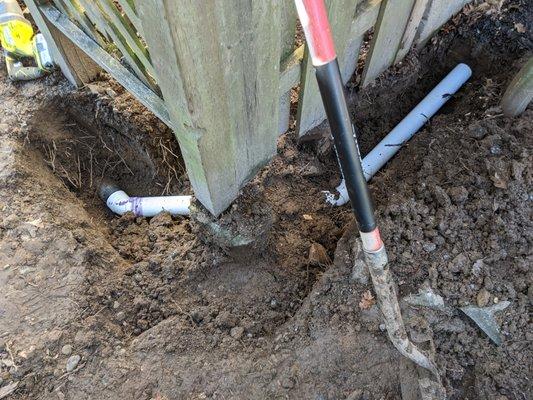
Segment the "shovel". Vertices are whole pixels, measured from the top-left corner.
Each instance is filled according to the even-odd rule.
[[[346,183],[347,190],[360,233],[366,266],[369,270],[374,288],[389,338],[396,349],[403,355],[419,366],[428,370],[440,381],[439,374],[435,363],[412,343],[408,337],[403,321],[393,280],[388,267],[387,254],[375,219],[373,207],[361,164],[356,134],[348,111],[332,36],[325,5],[323,0],[295,0],[298,15],[303,28],[322,99],[331,131],[341,171]]]

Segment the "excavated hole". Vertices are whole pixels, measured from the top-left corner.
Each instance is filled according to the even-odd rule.
[[[238,322],[254,337],[271,333],[295,314],[328,266],[309,263],[307,256],[310,245],[317,242],[323,246],[327,255],[332,258],[343,228],[352,217],[346,209],[325,207],[320,199],[319,190],[334,187],[339,180],[337,164],[332,149],[321,154],[323,141],[297,144],[291,134],[281,139],[279,150],[285,164],[271,166],[263,183],[253,182],[244,189],[243,194],[223,217],[233,224],[262,212],[266,204],[271,208],[275,219],[264,254],[245,257],[236,262],[215,246],[205,246],[206,239],[188,219],[164,215],[151,219],[112,216],[96,193],[97,182],[103,177],[110,178],[131,195],[181,193],[186,187],[175,141],[170,135],[162,146],[160,138],[153,138],[143,132],[143,128],[130,129],[116,123],[120,115],[102,115],[70,109],[68,105],[51,104],[35,113],[29,136],[30,146],[41,154],[44,162],[66,186],[80,198],[114,248],[130,266],[117,280],[107,282],[104,291],[89,293],[96,309],[103,303],[113,305],[116,301],[124,304],[116,313],[127,334],[139,335],[172,315],[182,315],[189,323],[202,329],[227,330]],[[360,135],[362,152],[367,152],[459,61],[469,61],[478,77],[490,71],[489,65],[471,57],[472,48],[459,40],[443,61],[437,52],[426,55],[399,80],[394,74],[384,77],[376,87],[361,91],[352,109]],[[441,110],[442,114],[455,113],[456,102],[451,101]],[[322,170],[316,171],[316,158],[322,162]],[[373,194],[378,205],[382,197],[380,192]],[[325,124],[316,130],[328,131]],[[242,292],[249,294],[244,302]]]

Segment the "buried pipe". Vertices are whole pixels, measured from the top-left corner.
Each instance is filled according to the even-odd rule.
[[[379,144],[362,159],[363,174],[367,181],[380,170],[421,127],[456,93],[471,76],[472,71],[468,65],[460,63],[384,138]],[[340,206],[346,204],[349,200],[348,194],[344,178],[336,190],[339,194],[337,198],[332,192],[324,191],[327,202],[333,205]]]
[[[162,212],[168,212],[172,215],[181,215],[186,216],[190,215],[189,207],[191,203],[192,196],[164,196],[142,197],[131,197],[114,184],[108,181],[102,181],[99,186],[99,195],[106,204],[110,210],[119,215],[123,215],[127,212],[133,212],[136,216],[147,217],[152,217]]]

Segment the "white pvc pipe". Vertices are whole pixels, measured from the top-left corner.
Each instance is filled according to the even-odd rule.
[[[187,216],[190,214],[189,209],[191,202],[191,196],[167,196],[145,197],[131,197],[121,190],[117,190],[107,198],[106,203],[110,210],[117,214],[122,215],[128,212],[133,212],[136,216],[151,217],[165,211],[173,215],[182,215]]]
[[[472,71],[468,65],[461,63],[456,66],[406,117],[368,154],[362,160],[363,173],[367,181],[384,165],[391,159],[408,140],[412,138],[417,131],[459,90],[466,81],[470,78]],[[326,201],[333,205],[339,206],[347,203],[349,199],[344,179],[336,189],[339,194],[338,198],[332,193],[328,191],[323,192],[326,196]]]

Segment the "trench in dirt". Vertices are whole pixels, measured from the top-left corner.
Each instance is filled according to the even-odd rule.
[[[266,178],[275,181],[269,194],[258,201],[249,199],[256,195],[253,183],[244,190],[244,201],[240,201],[221,218],[223,224],[240,226],[251,215],[274,213],[273,237],[259,246],[269,248],[258,263],[255,258],[257,251],[244,248],[244,259],[250,261],[244,267],[226,260],[228,289],[217,283],[217,277],[209,277],[211,266],[229,254],[219,249],[185,218],[164,215],[148,220],[128,215],[120,218],[113,215],[97,195],[98,182],[103,178],[111,179],[131,195],[161,195],[189,190],[178,150],[169,131],[165,129],[156,139],[116,120],[120,117],[110,112],[91,121],[91,110],[84,111],[82,107],[93,107],[87,102],[72,109],[72,101],[50,102],[34,114],[30,140],[33,149],[37,150],[46,166],[81,200],[97,227],[131,268],[107,288],[118,298],[128,293],[136,306],[126,314],[131,332],[138,335],[165,319],[197,304],[216,319],[218,312],[210,310],[209,292],[237,292],[243,290],[252,294],[248,302],[231,313],[246,314],[246,308],[255,309],[245,330],[252,335],[270,334],[295,313],[332,259],[336,246],[351,215],[345,208],[333,209],[324,206],[319,190],[336,186],[338,174],[326,123],[316,130],[321,140],[298,145],[289,134],[281,139],[280,149],[285,162],[294,163]],[[360,128],[362,153],[366,153],[458,62],[468,62],[475,71],[474,79],[489,79],[486,74],[492,72],[484,57],[473,59],[468,45],[460,43],[452,47],[444,62],[434,55],[423,65],[417,65],[398,80],[392,75],[374,92],[363,92],[355,109],[355,119]],[[307,257],[309,245],[319,243],[327,252],[324,263],[310,263]],[[303,219],[312,218],[317,221],[304,229],[301,225],[301,203],[318,213],[313,216],[303,215]],[[288,186],[278,180],[292,174],[301,176],[305,182],[292,179]],[[440,114],[454,114],[455,103],[451,101],[441,109]],[[186,268],[172,266],[177,259],[185,259],[190,262]],[[191,317],[196,323],[208,321],[201,312]],[[196,293],[187,293],[179,288],[197,285]],[[181,276],[190,267],[193,274],[185,273],[188,283],[184,283]],[[264,306],[257,310],[254,305],[258,299]],[[223,301],[231,302],[231,296]]]
[[[91,100],[79,103],[58,98],[34,114],[28,143],[50,170],[81,200],[99,232],[112,245],[124,264],[112,272],[88,272],[86,294],[89,308],[95,313],[106,307],[100,315],[119,324],[120,329],[108,334],[127,342],[173,316],[183,316],[189,325],[212,337],[214,345],[237,327],[252,346],[258,338],[268,338],[295,316],[334,258],[335,249],[352,218],[348,207],[330,208],[324,204],[320,191],[335,187],[340,177],[326,125],[314,130],[312,139],[298,143],[291,131],[279,139],[278,156],[243,189],[243,194],[220,219],[220,224],[253,236],[259,223],[268,225],[252,247],[240,249],[237,255],[208,235],[195,221],[162,215],[149,219],[112,216],[96,194],[96,184],[102,176],[114,180],[130,195],[180,194],[190,190],[179,160],[179,152],[170,132],[159,124],[148,136],[141,128],[121,123],[120,113],[106,106],[107,113],[95,114]],[[491,23],[481,20],[476,27],[455,35],[443,35],[431,47],[384,75],[375,87],[354,94],[357,82],[350,83],[353,115],[360,132],[362,154],[367,153],[458,62],[467,62],[475,73],[471,80],[394,160],[372,181],[371,188],[390,248],[392,265],[402,294],[413,293],[427,280],[454,306],[474,299],[480,287],[487,287],[500,298],[508,296],[511,290],[495,282],[497,273],[488,272],[485,277],[460,276],[472,257],[491,263],[482,247],[491,245],[496,253],[503,247],[492,242],[494,233],[483,231],[489,217],[477,215],[476,205],[461,206],[464,196],[493,196],[504,219],[513,201],[495,194],[491,182],[480,178],[487,172],[469,162],[458,170],[463,146],[466,152],[476,121],[489,120],[480,125],[480,142],[474,145],[475,151],[498,148],[518,160],[516,139],[509,138],[495,112],[488,112],[497,102],[512,74],[501,60],[514,59],[524,51],[504,38],[494,40]],[[463,331],[468,322],[458,318],[457,326],[437,332],[437,344],[450,368],[447,379],[460,398],[474,398],[480,389],[473,384],[478,373],[473,366],[474,351],[464,350],[471,344]],[[326,249],[320,263],[308,261],[309,248],[315,243]],[[466,241],[475,241],[466,224],[479,225],[480,245],[460,243],[462,234]],[[515,299],[528,290],[527,286],[514,282]],[[506,251],[517,258],[524,252],[518,238],[516,249]],[[514,331],[524,324],[522,312],[518,310]],[[501,262],[513,270],[512,262],[501,253]],[[344,316],[343,304],[328,304]],[[512,134],[519,138],[528,127],[522,127]],[[464,250],[470,260],[457,259]],[[355,296],[359,299],[364,289],[356,288]],[[434,161],[425,157],[428,152],[436,156]],[[512,332],[511,321],[504,328]],[[450,220],[441,227],[440,220]]]

